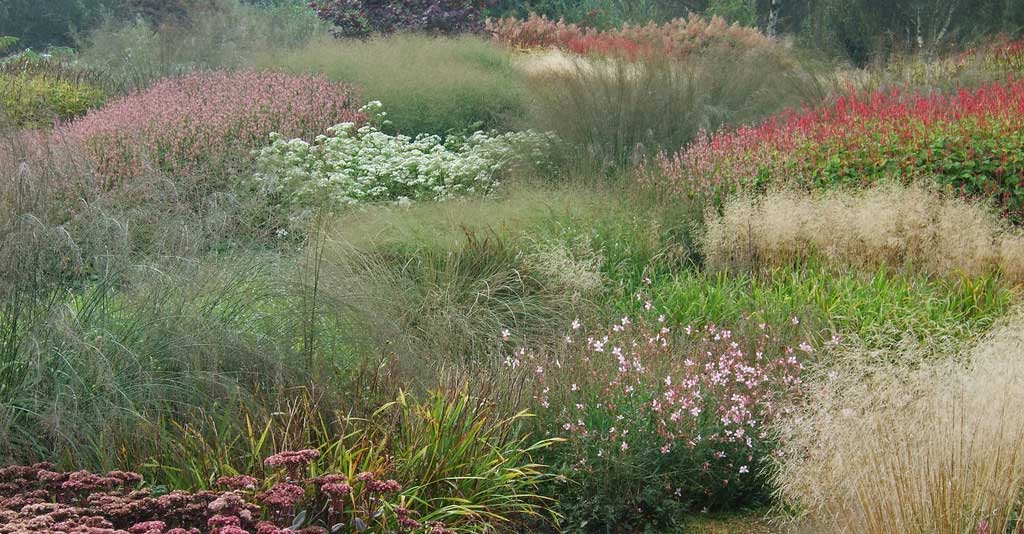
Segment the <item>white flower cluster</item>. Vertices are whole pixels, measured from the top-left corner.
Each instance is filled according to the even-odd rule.
[[[462,194],[491,192],[497,185],[497,172],[514,163],[525,161],[543,164],[554,140],[553,135],[529,131],[494,135],[478,132],[466,137],[443,140],[439,137],[423,135],[415,138],[388,135],[372,125],[358,127],[350,122],[333,127],[310,143],[300,139],[287,140],[276,134],[271,134],[272,143],[257,152],[257,171],[253,177],[256,187],[277,199],[290,213],[319,207],[332,209],[351,204],[386,201],[405,203],[417,200],[441,200]],[[372,110],[371,119],[383,117],[378,105]]]

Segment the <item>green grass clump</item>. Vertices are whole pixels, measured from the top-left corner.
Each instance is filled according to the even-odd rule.
[[[293,71],[323,73],[336,80],[350,82],[362,87],[365,99],[383,101],[395,131],[409,136],[508,128],[513,120],[523,114],[525,97],[522,81],[506,52],[478,37],[439,38],[412,34],[362,41],[325,39],[314,42],[306,47],[267,61],[265,66]]]
[[[628,61],[617,59],[537,55],[524,61],[531,97],[528,123],[534,128],[553,132],[577,147],[576,160],[589,163],[591,171],[601,171],[629,169],[642,159],[663,151],[673,152],[688,145],[703,131],[714,131],[722,127],[758,122],[764,117],[787,108],[818,101],[825,93],[819,77],[787,50],[778,47],[741,51],[708,51],[683,60],[659,57]]]
[[[142,464],[162,449],[165,432],[204,421],[207,413],[219,413],[233,404],[246,406],[254,413],[269,413],[278,395],[289,388],[311,383],[328,387],[352,365],[343,362],[351,353],[326,333],[318,338],[317,356],[302,341],[310,323],[302,301],[268,258],[245,260],[235,255],[231,266],[207,262],[197,267],[176,267],[172,264],[139,266],[75,289],[47,289],[43,283],[14,285],[3,289],[0,316],[0,457],[25,460],[56,459],[78,468],[103,469]],[[239,432],[247,422],[236,417],[228,422]]]
[[[801,329],[809,328],[818,341],[826,341],[833,335],[855,335],[873,348],[892,348],[907,340],[941,343],[968,341],[985,332],[1013,304],[1015,293],[993,276],[971,279],[947,280],[920,275],[903,275],[881,269],[872,273],[860,273],[831,270],[810,265],[798,268],[782,268],[760,275],[742,275],[710,274],[687,271],[666,279],[656,281],[651,291],[656,306],[662,308],[679,324],[735,324],[746,315],[769,324],[785,324],[795,317],[801,322]]]
[[[162,78],[178,76],[199,70],[231,70],[251,68],[265,57],[302,47],[310,41],[326,34],[328,27],[305,5],[289,2],[256,4],[237,0],[218,0],[214,2],[195,2],[189,7],[187,15],[182,21],[166,21],[157,27],[142,18],[131,21],[112,18],[82,36],[78,45],[80,63],[101,73],[112,92],[126,92],[143,89]]]
[[[410,208],[368,207],[341,218],[328,229],[321,268],[324,305],[333,308],[353,326],[353,333],[381,350],[394,351],[406,363],[473,364],[492,354],[502,329],[509,328],[532,338],[551,338],[562,325],[566,325],[603,284],[593,252],[582,243],[558,238],[558,221],[584,216],[585,210],[564,195],[525,193],[500,201],[489,199],[466,199],[440,203],[419,203]],[[413,366],[415,374],[421,376],[425,368]]]
[[[690,14],[690,8],[672,0],[500,0],[491,7],[488,14],[494,17],[511,16],[525,18],[532,13],[540,14],[554,20],[562,19],[567,22],[584,24],[589,27],[604,28],[617,28],[627,24],[642,25],[653,21],[661,22]]]
[[[568,187],[531,189],[523,187],[496,198],[469,198],[440,203],[418,203],[410,207],[373,207],[360,209],[338,219],[327,229],[320,270],[324,306],[335,309],[352,327],[353,335],[368,340],[377,350],[394,351],[407,362],[473,364],[488,361],[503,328],[511,330],[515,338],[542,345],[559,339],[573,318],[605,313],[604,303],[624,287],[635,287],[652,268],[670,274],[689,262],[693,248],[685,218],[667,210],[637,210],[633,197],[616,192]]]
[[[527,519],[540,523],[550,519],[550,499],[539,494],[542,485],[551,478],[547,467],[534,460],[557,440],[538,438],[525,430],[526,412],[504,414],[492,403],[468,393],[466,388],[458,386],[417,395],[401,392],[364,418],[328,413],[321,394],[306,388],[289,391],[275,414],[254,410],[243,405],[227,406],[224,412],[206,414],[205,430],[195,427],[176,428],[165,434],[167,445],[141,470],[149,483],[163,483],[170,488],[213,489],[218,476],[240,474],[255,475],[264,489],[284,479],[284,469],[264,464],[264,458],[284,450],[315,449],[321,454],[309,467],[309,475],[342,474],[353,482],[357,474],[367,472],[399,481],[402,487],[393,497],[426,521],[442,521],[451,526],[460,526],[459,532],[483,532],[506,531],[513,524]],[[244,427],[231,422],[240,419],[248,422]],[[303,467],[296,475],[306,475]]]

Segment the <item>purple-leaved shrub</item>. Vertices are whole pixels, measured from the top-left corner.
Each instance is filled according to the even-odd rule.
[[[423,31],[442,34],[455,34],[467,32],[479,32],[483,30],[483,20],[481,14],[482,1],[476,0],[405,0],[398,2],[387,0],[321,0],[309,2],[311,6],[320,18],[335,24],[334,34],[347,37],[365,37],[372,34],[388,34],[399,31]]]

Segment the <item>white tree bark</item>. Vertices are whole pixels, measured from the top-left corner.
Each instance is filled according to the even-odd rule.
[[[766,28],[766,34],[770,37],[775,37],[777,30],[779,15],[781,8],[782,0],[770,0],[769,10]]]

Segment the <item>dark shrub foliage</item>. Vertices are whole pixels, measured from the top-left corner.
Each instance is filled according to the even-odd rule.
[[[183,0],[126,0],[126,6],[130,13],[140,16],[150,21],[158,23],[173,21],[176,22],[181,22],[187,19],[191,1]]]
[[[335,33],[340,36],[361,37],[376,33],[387,34],[399,31],[423,31],[442,34],[452,34],[481,31],[482,27],[481,11],[485,4],[484,0],[402,0],[398,1],[378,0],[322,0],[309,3],[320,17],[335,24]]]
[[[49,46],[71,46],[74,42],[73,33],[87,31],[100,21],[104,13],[115,13],[123,7],[121,0],[0,0],[0,36],[7,35],[18,37],[20,47],[43,49]]]

